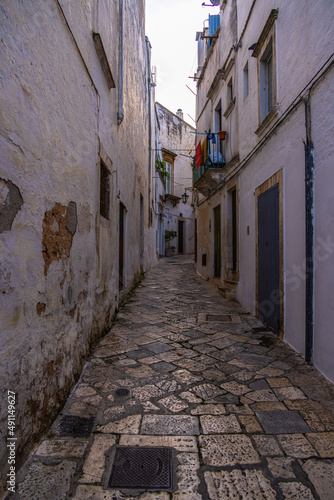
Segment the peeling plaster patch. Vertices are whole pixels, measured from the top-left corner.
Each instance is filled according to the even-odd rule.
[[[5,180],[0,178],[0,233],[11,230],[12,224],[15,218],[23,203],[23,199],[20,192],[19,188],[10,181]]]
[[[7,264],[4,264],[0,263],[0,292],[1,294],[5,294],[9,292],[13,289],[10,284],[11,282],[11,273],[9,269]]]
[[[38,302],[36,306],[37,314],[40,315],[41,315],[41,313],[45,312],[46,306],[46,304],[44,303]]]
[[[50,266],[53,261],[69,257],[72,244],[73,236],[76,230],[77,224],[77,214],[75,202],[70,202],[67,208],[59,203],[56,203],[54,207],[49,211],[46,211],[43,222],[43,238],[42,242],[43,250],[42,250],[44,261],[44,274],[46,275]]]

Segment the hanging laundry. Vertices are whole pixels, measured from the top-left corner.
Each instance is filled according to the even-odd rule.
[[[226,136],[226,131],[220,131],[219,133],[218,131],[219,139],[221,140],[225,140]]]
[[[211,140],[213,144],[216,144],[216,141],[215,134],[213,133],[209,134],[208,134],[207,138],[210,142]]]
[[[196,148],[195,159],[195,163],[197,170],[201,164],[201,142],[200,140]]]
[[[206,162],[207,156],[208,145],[207,138],[206,136],[201,145],[201,163],[203,166]]]

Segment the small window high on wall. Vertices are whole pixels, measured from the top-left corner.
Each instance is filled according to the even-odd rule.
[[[272,9],[253,51],[252,56],[257,58],[258,80],[259,116],[259,126],[255,133],[260,136],[271,121],[277,117],[279,107],[278,102],[277,90],[276,45],[276,20],[278,16],[278,9]]]
[[[249,92],[249,75],[248,64],[248,60],[245,66],[244,65],[243,76],[243,99],[244,101],[247,97]]]
[[[274,97],[273,74],[273,48],[272,39],[271,38],[260,60],[260,97],[261,119],[262,122],[274,106]]]
[[[109,171],[101,159],[100,166],[100,215],[109,220],[110,214],[110,175]]]
[[[165,162],[166,166],[166,171],[168,175],[165,178],[165,193],[168,194],[173,194],[173,190],[172,175],[173,177],[172,164],[167,161]]]

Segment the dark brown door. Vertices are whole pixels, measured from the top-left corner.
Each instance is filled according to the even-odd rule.
[[[220,278],[221,273],[221,209],[220,205],[214,208],[214,277]]]
[[[258,314],[260,319],[271,328],[274,332],[278,334],[280,329],[280,308],[279,285],[279,188],[278,184],[267,191],[258,197]]]
[[[183,254],[184,252],[184,221],[180,221],[179,219],[178,224],[178,252],[179,254]]]
[[[195,262],[197,262],[197,218],[195,218],[194,225],[195,223],[194,232],[194,243],[195,249],[194,247],[195,255]]]
[[[140,272],[143,273],[144,271],[144,202],[143,197],[140,193]]]
[[[119,290],[122,290],[124,287],[124,223],[125,209],[124,205],[120,202],[119,226]]]

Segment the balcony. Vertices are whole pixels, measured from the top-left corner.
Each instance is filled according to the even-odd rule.
[[[210,144],[209,150],[204,163],[197,168],[195,164],[195,157],[193,161],[193,185],[199,192],[205,196],[209,196],[212,191],[224,178],[223,169],[226,163],[222,152],[223,151],[222,142],[217,136],[216,144]]]

